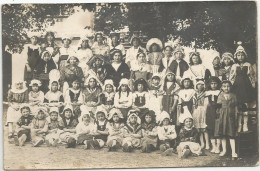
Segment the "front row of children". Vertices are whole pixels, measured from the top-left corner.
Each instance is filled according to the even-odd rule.
[[[18,122],[14,137],[15,145],[19,146],[23,146],[26,141],[31,141],[34,147],[39,146],[45,142],[47,146],[57,146],[58,143],[64,143],[67,148],[74,148],[78,144],[84,145],[84,149],[91,149],[89,148],[99,149],[107,145],[109,151],[117,151],[121,146],[124,152],[130,152],[137,148],[141,148],[142,152],[148,153],[159,148],[163,156],[164,155],[170,155],[176,147],[177,143],[177,134],[175,128],[175,126],[170,124],[170,117],[168,113],[164,111],[160,116],[160,121],[158,127],[155,121],[155,117],[154,112],[151,111],[145,115],[145,119],[142,124],[141,121],[136,110],[129,110],[126,124],[123,123],[123,116],[119,109],[114,108],[107,114],[105,110],[101,107],[97,109],[96,113],[95,120],[87,113],[82,114],[78,120],[74,118],[71,106],[66,106],[62,114],[60,115],[57,107],[51,107],[48,114],[44,107],[38,109],[35,116],[30,115],[30,107],[27,105],[23,105],[20,110],[22,115]],[[192,153],[199,155],[201,154],[201,150],[200,146],[197,142],[198,136],[198,132],[193,126],[193,120],[191,115],[186,115],[184,114],[180,121],[184,126],[180,132],[180,142],[178,148],[181,155],[188,146]],[[187,155],[187,151],[183,154]]]

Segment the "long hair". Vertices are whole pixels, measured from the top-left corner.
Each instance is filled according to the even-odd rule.
[[[221,87],[221,82],[219,78],[215,76],[212,76],[212,78],[211,76],[207,82],[206,86],[206,90],[213,90],[211,88],[211,84],[212,82],[216,82],[218,84],[217,89],[218,91]]]
[[[122,93],[121,89],[121,85],[118,90],[119,96],[120,99],[121,97],[121,91]],[[127,98],[129,95],[130,91],[131,91],[129,87],[127,87]]]

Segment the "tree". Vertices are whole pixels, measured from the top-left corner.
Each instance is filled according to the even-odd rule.
[[[102,31],[106,34],[109,35],[110,32],[115,30],[119,30],[121,29],[128,24],[127,21],[127,13],[125,5],[122,3],[99,3],[101,4],[97,4],[97,10],[95,16],[95,24],[94,29],[97,31]]]

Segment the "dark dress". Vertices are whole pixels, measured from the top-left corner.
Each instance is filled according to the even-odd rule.
[[[185,71],[189,69],[189,64],[188,66],[187,62],[182,59],[182,61],[181,59],[178,65],[178,62],[175,60],[170,64],[169,69],[171,71],[175,74],[176,74],[178,66],[179,64],[180,72],[180,76],[182,77]]]
[[[248,103],[253,101],[254,99],[254,93],[252,85],[247,73],[248,73],[248,66],[245,66],[241,67],[237,66],[236,71],[236,77],[233,86],[233,92],[236,94],[239,105],[240,104]]]
[[[218,137],[228,136],[232,138],[233,138],[237,135],[236,128],[236,115],[237,109],[236,111],[237,102],[236,95],[231,93],[230,92],[229,97],[227,100],[224,96],[224,93],[221,93],[218,98],[218,101],[217,99],[218,104],[221,104],[221,109],[220,107],[217,111],[217,117],[215,127],[215,136]]]
[[[32,72],[27,71],[27,68],[25,67],[24,76],[25,82],[26,80],[28,84],[33,78],[34,71],[36,68],[36,67],[40,61],[41,60],[40,53],[38,47],[37,49],[33,49],[28,46],[28,50],[27,54],[28,58],[27,59],[29,67],[30,65],[31,71]]]
[[[130,77],[130,70],[127,64],[122,62],[116,71],[113,67],[111,67],[111,71],[108,71],[111,73],[112,79],[114,82],[115,87],[118,87],[119,85],[119,83],[122,78],[126,78],[129,79]]]
[[[97,126],[97,130],[102,131],[104,131],[108,128],[106,127],[108,122],[109,121],[105,120],[104,125],[100,125],[99,121],[97,121],[99,120],[95,121]],[[105,143],[107,140],[107,136],[109,135],[95,135],[97,136],[93,136],[97,139],[102,139]]]
[[[21,126],[19,127],[24,126],[29,126],[31,123],[34,117],[33,115],[29,115],[28,117],[22,116],[21,117],[17,122],[17,125]],[[22,129],[24,130],[19,130],[17,133],[18,138],[22,136],[24,133],[27,137],[26,141],[29,141],[31,139],[30,134],[30,129]]]
[[[214,91],[210,91],[206,92],[206,97],[204,97],[208,100],[208,104],[206,108],[206,123],[207,127],[206,129],[210,132],[208,133],[212,136],[214,136],[215,124],[216,118],[217,116],[216,111],[218,107],[217,101],[218,99],[218,95],[215,95],[220,93],[220,91],[218,90],[216,90],[214,94],[210,93]]]
[[[44,93],[48,93],[46,92],[50,89],[48,88],[49,84],[49,74],[51,70],[56,69],[56,66],[52,58],[48,61],[47,62],[42,59],[39,62],[36,68],[34,69],[36,70],[35,74],[35,78],[41,81],[42,84],[41,89]]]

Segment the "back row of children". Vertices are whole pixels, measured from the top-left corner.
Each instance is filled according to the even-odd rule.
[[[114,107],[122,114],[123,122],[128,123],[127,115],[133,108],[136,112],[138,117],[144,122],[147,114],[152,110],[155,114],[156,123],[160,123],[160,119],[166,111],[169,115],[169,122],[174,125],[178,134],[182,128],[179,120],[184,113],[193,115],[194,124],[200,133],[200,144],[202,148],[210,149],[209,140],[211,140],[212,152],[219,153],[221,156],[226,154],[226,137],[231,138],[231,148],[234,149],[234,141],[235,133],[241,131],[241,116],[244,116],[244,122],[243,131],[247,131],[247,109],[252,99],[253,88],[255,85],[254,73],[250,64],[246,61],[247,55],[242,46],[239,46],[234,56],[230,53],[223,53],[221,61],[223,64],[223,68],[216,67],[220,61],[218,57],[213,61],[216,77],[209,75],[213,75],[203,65],[199,53],[195,52],[190,54],[190,66],[183,60],[184,54],[183,48],[178,46],[173,50],[169,45],[165,47],[165,57],[162,57],[160,50],[162,46],[158,39],[151,39],[150,45],[151,51],[146,59],[146,53],[140,51],[136,56],[136,60],[129,63],[123,66],[123,53],[116,49],[112,54],[113,59],[111,63],[105,63],[105,56],[100,55],[96,55],[87,62],[91,66],[85,74],[77,64],[81,62],[77,56],[69,56],[67,60],[69,64],[59,71],[55,70],[50,71],[48,83],[49,85],[49,90],[45,95],[39,89],[44,80],[31,80],[32,91],[29,94],[23,81],[18,81],[10,91],[8,97],[10,104],[7,114],[7,121],[9,125],[9,135],[11,138],[13,133],[12,123],[16,123],[21,114],[19,104],[29,102],[33,113],[38,115],[39,105],[48,104],[49,112],[52,106],[58,107],[58,113],[67,110],[63,107],[69,104],[72,106],[72,111],[74,118],[80,122],[84,112],[89,114],[91,119],[95,118],[95,114],[98,106],[102,105],[109,114]],[[76,138],[69,136],[65,132],[64,137],[67,142],[75,143]],[[237,109],[244,114],[236,117],[238,118],[226,117],[230,115],[235,117]],[[223,77],[230,81],[223,81],[222,87],[224,89],[220,92],[221,82],[219,79]],[[218,102],[220,95],[225,94],[224,87],[227,89],[225,96]],[[231,85],[236,96],[229,92]],[[133,39],[136,44],[141,40],[135,37]],[[220,142],[222,142],[222,147],[223,151],[220,154]],[[236,152],[232,150],[232,156],[236,157]],[[73,133],[74,130],[67,128],[69,133]],[[84,88],[81,84],[85,77],[87,77],[84,82]],[[33,142],[37,145],[42,139]],[[124,68],[122,72],[118,72],[120,67]],[[125,148],[129,152],[129,143]],[[66,122],[65,126],[74,123]],[[117,144],[116,141],[111,141],[113,145]],[[60,84],[62,84],[62,92],[60,92]],[[234,131],[236,123],[239,127]],[[242,88],[247,91],[238,91]],[[41,112],[46,114],[47,110]]]

